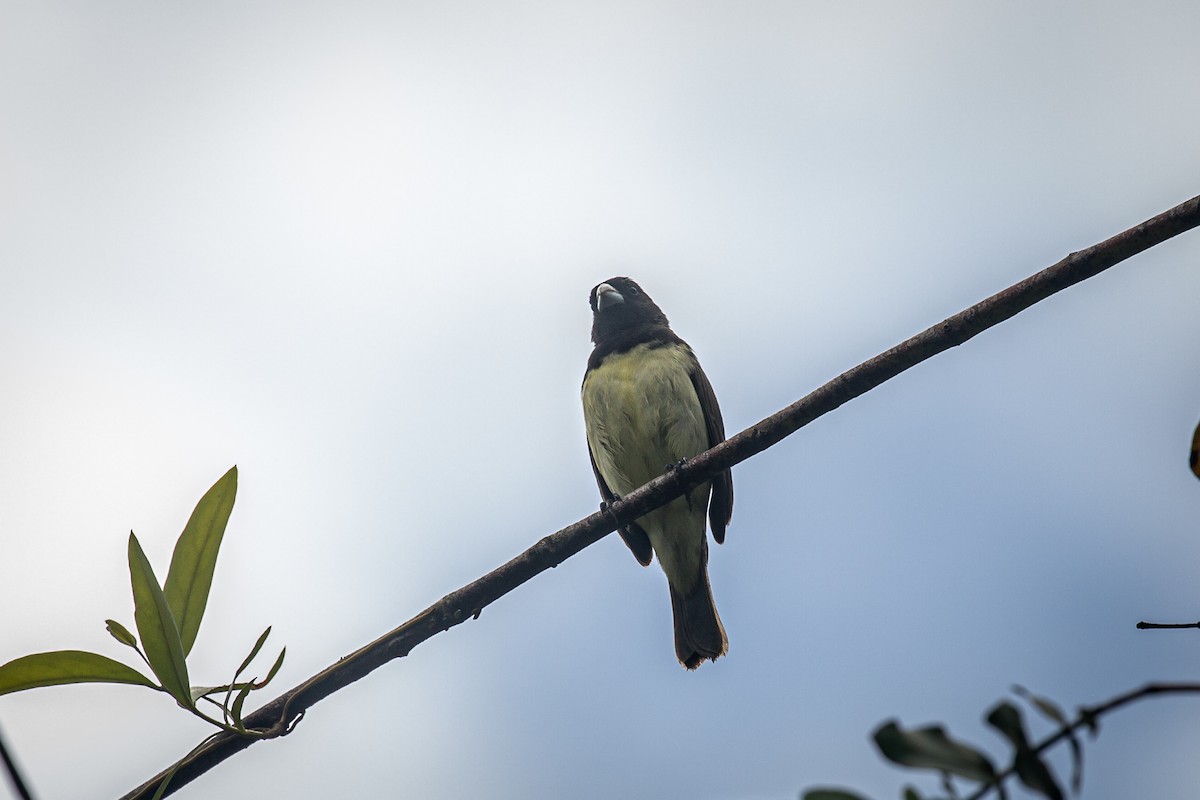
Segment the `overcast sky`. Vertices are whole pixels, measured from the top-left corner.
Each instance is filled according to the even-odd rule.
[[[267,624],[289,652],[277,689],[294,685],[597,506],[577,393],[590,347],[589,288],[614,274],[635,277],[698,352],[735,433],[906,337],[1058,260],[1200,193],[1200,3],[933,2],[907,3],[3,3],[0,21],[0,659],[72,647],[128,658],[102,627],[107,616],[133,624],[124,542],[133,528],[161,577],[193,503],[235,462],[241,485],[191,666],[195,683],[222,683]],[[1193,621],[1200,601],[1200,486],[1185,465],[1200,407],[1200,234],[1188,233],[1053,298],[841,408],[734,470],[736,505],[725,545],[711,548],[711,582],[732,645],[728,657],[688,674],[674,660],[666,581],[610,537],[311,710],[293,736],[245,751],[181,791],[178,797],[793,798],[807,786],[836,784],[888,799],[917,777],[883,764],[868,739],[880,721],[935,722],[1004,756],[981,716],[1017,682],[1074,709],[1152,681],[1196,678],[1200,643],[1186,632],[1137,632],[1137,620]],[[41,799],[118,796],[180,757],[209,732],[163,696],[129,686],[48,688],[0,698],[0,728]],[[1200,781],[1200,699],[1155,699],[1111,716],[1086,751],[1085,798],[1191,797]]]

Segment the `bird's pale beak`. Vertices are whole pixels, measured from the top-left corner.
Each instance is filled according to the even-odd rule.
[[[606,283],[602,283],[596,288],[597,300],[597,309],[602,310],[610,306],[624,302],[624,297],[612,286]]]

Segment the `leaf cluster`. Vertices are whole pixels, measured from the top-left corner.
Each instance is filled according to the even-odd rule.
[[[1036,695],[1017,685],[1013,691],[1040,714],[1058,726],[1058,734],[1037,746],[1030,741],[1020,707],[1006,700],[1001,701],[986,714],[985,721],[1002,735],[1011,748],[1008,766],[998,769],[992,759],[980,749],[951,737],[941,725],[904,729],[895,719],[884,722],[873,734],[874,743],[882,756],[896,765],[938,773],[946,799],[955,800],[962,797],[953,780],[963,780],[976,784],[968,800],[975,800],[994,790],[1001,800],[1008,800],[1004,780],[1015,775],[1025,787],[1048,800],[1063,800],[1065,795],[1059,781],[1042,755],[1051,744],[1063,739],[1070,743],[1072,758],[1071,790],[1078,795],[1082,779],[1083,749],[1075,730],[1083,725],[1096,734],[1095,713],[1083,709],[1077,722],[1070,721],[1059,706],[1047,698]],[[868,800],[864,796],[848,790],[824,788],[807,791],[802,796],[803,800]],[[910,785],[902,789],[901,800],[931,800]]]
[[[241,678],[263,647],[272,628],[265,629],[228,683],[212,686],[192,686],[186,661],[196,640],[209,597],[218,554],[236,496],[237,470],[236,465],[217,481],[198,502],[175,545],[166,580],[160,584],[134,532],[130,532],[127,549],[137,635],[115,619],[105,620],[106,628],[117,642],[134,650],[155,677],[102,654],[78,650],[51,651],[21,657],[0,666],[0,695],[39,687],[94,682],[138,685],[169,694],[180,706],[225,731],[246,736],[263,736],[267,733],[248,728],[243,721],[243,707],[250,692],[265,687],[281,668],[287,649],[283,648],[262,680]],[[201,711],[201,701],[221,710],[219,720]]]

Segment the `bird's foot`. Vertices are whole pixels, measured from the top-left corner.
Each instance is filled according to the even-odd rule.
[[[601,512],[607,514],[614,522],[619,524],[619,521],[612,509],[612,503],[618,502],[622,499],[619,495],[613,494],[611,501],[606,500],[602,500],[600,507]]]

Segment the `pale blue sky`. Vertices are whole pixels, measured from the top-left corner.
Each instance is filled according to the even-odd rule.
[[[160,573],[193,503],[234,462],[242,484],[194,656],[197,683],[221,682],[268,623],[290,651],[278,688],[300,681],[598,505],[577,399],[591,328],[587,290],[616,273],[636,277],[698,353],[736,432],[881,350],[1051,263],[1200,193],[1199,6],[1194,3],[265,3],[37,3],[0,5],[0,368],[4,377],[0,421],[0,661],[41,650],[79,648],[124,656],[102,628],[106,616],[132,622],[124,542],[132,527]],[[1050,300],[853,402],[735,470],[736,503],[726,545],[711,550],[713,590],[731,639],[730,656],[688,675],[673,660],[666,582],[611,537],[314,709],[288,740],[252,747],[179,793],[183,799],[329,796],[793,799],[806,786],[840,783],[886,799],[914,777],[882,764],[867,739],[881,720],[945,721],[955,733],[1003,753],[981,715],[1016,682],[1075,708],[1157,679],[1194,679],[1200,648],[1193,635],[1135,631],[1138,619],[1194,621],[1198,601],[1200,485],[1186,470],[1186,448],[1200,413],[1199,236],[1192,232]],[[0,725],[42,798],[118,796],[180,756],[207,733],[162,697],[129,687],[50,688],[0,699]],[[1085,798],[1189,797],[1200,780],[1196,700],[1155,700],[1112,717],[1086,751]]]

